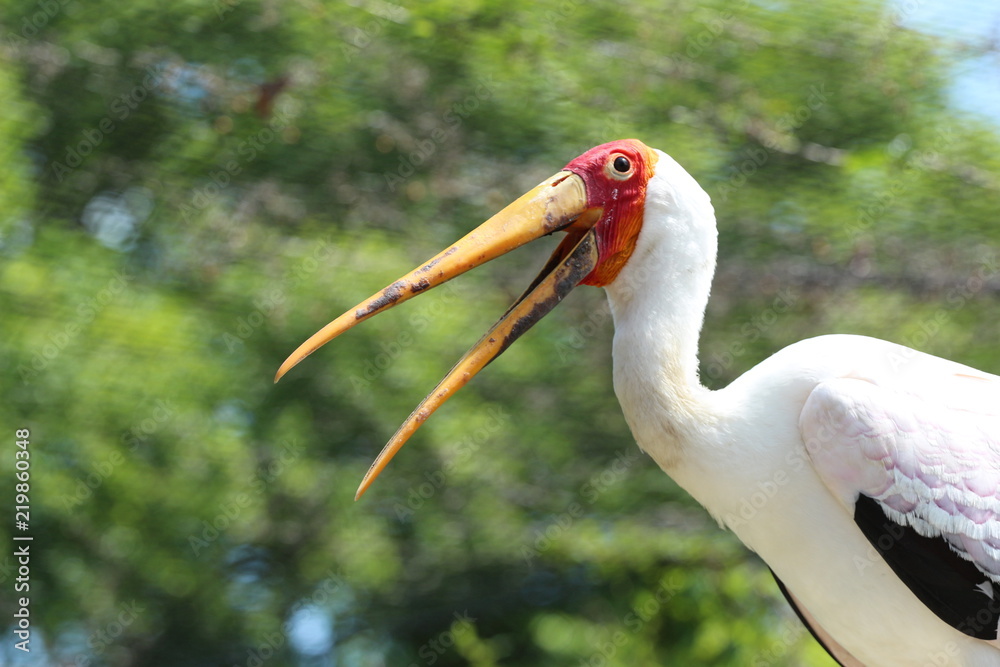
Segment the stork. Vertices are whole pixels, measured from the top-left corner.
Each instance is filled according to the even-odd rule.
[[[717,232],[711,198],[673,158],[634,139],[600,145],[581,155],[447,249],[330,323],[298,348],[279,369],[275,381],[306,356],[353,325],[539,237],[558,231],[567,233],[533,283],[409,416],[375,461],[358,489],[359,498],[413,433],[444,402],[580,284],[605,287],[614,321],[614,388],[637,444],[671,477],[768,564],[790,604],[831,655],[844,666],[1000,665],[1000,377],[882,340],[855,335],[827,335],[801,341],[774,354],[721,390],[709,390],[699,382],[697,347],[716,262]]]

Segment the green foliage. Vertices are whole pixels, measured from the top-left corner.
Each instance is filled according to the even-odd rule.
[[[32,628],[49,661],[85,665],[312,664],[491,665],[831,664],[783,604],[766,569],[636,449],[612,393],[609,313],[600,292],[580,290],[428,422],[360,504],[353,503],[355,486],[394,427],[517,294],[551,248],[525,248],[346,335],[272,386],[273,371],[306,335],[424,259],[593,144],[633,135],[672,154],[710,190],[720,222],[720,268],[702,342],[703,380],[716,388],[784,345],[807,336],[842,331],[885,337],[990,370],[1000,369],[994,348],[999,144],[996,129],[947,107],[944,87],[955,55],[936,39],[898,28],[882,3],[865,0],[818,7],[809,2],[559,2],[440,0],[405,7],[383,2],[281,4],[234,0],[177,3],[10,2],[0,9],[0,157],[0,362],[8,369],[0,420],[7,431],[0,475],[12,480],[14,429],[31,429]],[[0,557],[0,580],[8,591],[15,571]],[[15,600],[5,594],[0,609],[10,620]]]

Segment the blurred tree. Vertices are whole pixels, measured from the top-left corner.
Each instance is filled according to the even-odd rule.
[[[588,147],[633,135],[676,156],[713,195],[721,230],[720,270],[702,344],[704,382],[719,387],[782,345],[813,334],[847,331],[884,337],[996,371],[998,143],[996,128],[951,110],[944,91],[955,51],[937,39],[899,28],[883,3],[865,0],[822,6],[804,2],[558,2],[438,0],[405,6],[383,1],[273,3],[233,0],[171,4],[31,0],[0,6],[0,155],[0,358],[7,369],[0,419],[10,435],[0,474],[13,479],[13,431],[31,431],[31,645],[40,665],[477,665],[830,664],[780,600],[766,569],[677,489],[633,444],[610,387],[609,312],[599,292],[580,290],[431,421],[362,503],[352,504],[355,485],[394,426],[524,286],[549,249],[526,249],[379,319],[316,356],[275,387],[269,381],[277,365],[308,333],[427,257]],[[0,582],[12,587],[16,571],[10,556],[0,559]],[[10,620],[16,600],[5,594],[0,609]],[[24,659],[7,641],[0,656]]]

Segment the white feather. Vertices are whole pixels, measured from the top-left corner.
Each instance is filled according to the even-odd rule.
[[[963,492],[959,487],[969,466],[997,470],[997,461],[963,460],[967,452],[958,447],[937,452],[935,443],[978,432],[984,448],[998,430],[999,390],[994,377],[880,340],[853,336],[825,336],[794,344],[753,368],[725,389],[709,392],[698,380],[697,344],[715,265],[717,231],[709,197],[674,160],[661,153],[649,183],[643,224],[633,255],[607,291],[615,323],[614,374],[616,392],[637,442],[671,476],[768,563],[820,626],[859,661],[867,665],[1000,665],[1000,648],[955,631],[920,603],[868,543],[852,519],[853,502],[860,490],[875,489],[886,499],[893,493],[911,501],[915,508],[898,516],[926,534],[953,534],[975,540],[999,535],[996,522],[981,526],[935,507],[934,500],[945,497],[967,507],[994,510],[994,501]],[[909,421],[921,415],[916,403],[911,411],[878,407],[892,419],[884,442],[860,441],[850,428],[869,427],[857,413],[843,418],[839,430],[823,427],[824,412],[802,413],[814,393],[818,402],[838,382],[866,383],[889,392],[905,388],[912,394],[935,388],[923,400],[929,404],[950,391],[959,407],[949,407],[939,432],[925,440]],[[890,476],[877,457],[860,457],[867,445],[923,455],[919,476]],[[920,480],[932,472],[945,484],[932,488]],[[823,452],[852,452],[856,460],[844,462]],[[980,551],[995,562],[996,549],[979,541]],[[958,426],[969,415],[974,425]]]

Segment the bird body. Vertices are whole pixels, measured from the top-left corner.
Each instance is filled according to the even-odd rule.
[[[886,360],[911,350],[869,337],[835,335],[809,339],[785,348],[722,389],[690,392],[683,415],[674,411],[669,418],[681,435],[665,451],[663,438],[648,438],[655,430],[642,401],[620,400],[639,445],[678,483],[748,547],[758,554],[799,601],[800,609],[815,619],[814,630],[832,636],[848,653],[831,652],[846,665],[1000,665],[1000,651],[990,643],[969,637],[944,623],[916,599],[854,523],[853,512],[828,489],[814,459],[831,444],[808,437],[801,421],[805,407],[828,382],[855,375],[863,367],[871,380],[899,377]],[[963,367],[927,355],[907,356],[911,363],[952,370]],[[620,364],[616,353],[615,377],[650,375],[641,365]]]
[[[967,399],[979,395],[971,406],[1000,416],[1000,393],[1000,378],[882,340],[852,335],[825,335],[786,347],[718,391],[703,387],[697,377],[697,346],[715,264],[716,225],[707,195],[672,159],[661,153],[647,192],[645,220],[633,254],[614,283],[606,286],[615,328],[613,350],[615,391],[638,445],[672,478],[764,560],[815,621],[814,629],[833,638],[841,646],[830,649],[843,664],[886,665],[1000,665],[1000,645],[972,638],[941,622],[895,574],[854,522],[853,509],[866,469],[844,451],[853,446],[828,422],[839,401],[830,388],[848,383],[847,393],[869,387],[911,402],[971,404]],[[1000,428],[993,428],[994,439],[982,438],[986,456],[972,459],[990,468],[986,474],[1000,482]],[[889,434],[902,426],[893,419],[901,410],[881,417]],[[832,493],[830,478],[839,479],[843,499]],[[861,424],[856,415],[847,415],[847,428]],[[889,462],[908,452],[884,451]]]
[[[559,230],[568,234],[535,282],[411,415],[380,455],[359,491],[359,496],[410,435],[442,402],[546,313],[577,283],[606,288],[615,327],[613,349],[615,390],[636,442],[659,466],[770,566],[790,602],[826,649],[844,665],[975,666],[1000,664],[1000,437],[1000,378],[882,340],[850,335],[824,335],[786,347],[720,390],[706,389],[698,378],[698,343],[715,267],[717,230],[709,195],[672,158],[633,139],[593,148],[449,249],[325,327],[288,360],[278,376],[325,342],[360,320],[510,249],[511,228],[519,229],[516,244]],[[527,224],[527,216],[545,221],[541,228]]]

